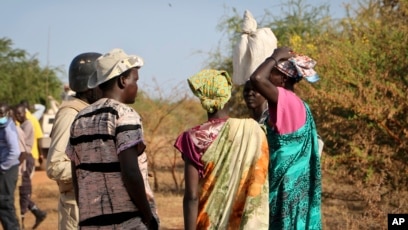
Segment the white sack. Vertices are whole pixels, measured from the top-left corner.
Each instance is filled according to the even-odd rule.
[[[236,45],[234,49],[233,56],[233,74],[232,79],[234,84],[240,85],[244,84],[255,70],[266,58],[270,56],[277,47],[277,41],[276,37],[270,28],[263,28],[257,29],[257,23],[250,12],[247,9],[244,14],[244,18],[242,26],[242,34],[240,40]]]

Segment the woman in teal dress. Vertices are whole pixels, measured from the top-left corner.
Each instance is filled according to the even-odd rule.
[[[267,128],[267,134],[270,153],[269,172],[269,205],[270,209],[269,222],[269,229],[321,229],[321,177],[320,160],[318,150],[318,138],[315,123],[309,106],[294,93],[294,85],[304,78],[310,82],[318,81],[318,77],[313,68],[317,62],[306,56],[296,54],[288,47],[276,48],[271,56],[262,63],[251,76],[250,80],[254,88],[268,100],[269,111],[270,115],[266,122]]]

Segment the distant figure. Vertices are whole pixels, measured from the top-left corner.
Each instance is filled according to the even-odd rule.
[[[29,150],[32,146],[27,146],[25,142],[26,138],[24,132],[21,128],[20,126],[16,126],[16,130],[18,135],[19,146],[20,150],[19,163],[20,163],[19,168],[19,174],[17,182],[17,186],[19,187],[21,186],[22,176],[23,174],[26,170],[26,161],[25,161],[27,154],[31,154]],[[20,191],[16,189],[14,193],[15,197],[15,201],[16,213],[20,214],[20,194],[19,196]],[[10,117],[15,123],[18,122],[14,114],[14,108],[10,107],[8,112]]]
[[[95,60],[95,65],[97,70],[95,74],[91,76],[88,82],[88,88],[99,88],[102,92],[102,98],[94,103],[83,109],[78,113],[71,126],[70,139],[66,152],[72,163],[72,177],[79,209],[79,225],[81,230],[94,229],[159,229],[153,194],[147,182],[147,173],[142,173],[139,158],[145,157],[144,152],[146,147],[144,141],[143,128],[140,115],[126,104],[133,104],[138,91],[139,69],[143,65],[143,61],[140,57],[133,55],[127,55],[122,49],[114,49]],[[147,168],[147,159],[145,158],[142,166]]]
[[[25,142],[26,138],[24,132],[21,128],[21,127],[16,125],[16,128],[18,136],[19,146],[21,153],[19,157],[20,166],[19,173],[21,173],[24,171],[25,171],[26,166],[25,162],[26,156],[27,154],[31,154],[29,148],[30,150],[31,146],[28,146]],[[10,107],[8,112],[9,114],[8,116],[16,123],[18,122],[14,113],[14,108]]]
[[[44,105],[40,104],[34,104],[32,107],[27,100],[23,100],[19,103],[22,104],[32,113],[32,114],[37,120],[41,120],[42,117],[45,111],[46,107]]]
[[[9,109],[8,105],[4,103],[0,103],[0,221],[4,230],[16,230],[20,229],[19,223],[17,217],[14,202],[14,192],[16,187],[18,176],[19,160],[20,152],[16,127],[13,121],[8,114]]]
[[[64,101],[72,99],[75,95],[75,88],[70,87],[71,84],[70,82],[70,85],[66,84],[63,85],[63,92],[61,94],[61,99]],[[87,76],[82,76],[85,77]]]
[[[203,107],[207,112],[208,121],[187,130],[179,135],[174,145],[176,149],[180,151],[185,162],[185,189],[183,202],[184,226],[185,230],[206,229],[253,229],[257,230],[268,229],[268,179],[267,175],[269,155],[266,137],[264,132],[258,123],[253,118],[243,119],[229,118],[227,104],[231,96],[232,83],[231,79],[226,71],[210,70],[203,70],[187,80],[192,91],[200,100]]]
[[[307,56],[295,54],[289,47],[279,47],[258,67],[250,77],[251,83],[255,90],[268,100],[269,116],[267,123],[267,134],[270,154],[269,171],[269,198],[270,222],[269,229],[310,229],[317,230],[322,228],[321,217],[321,173],[317,129],[309,106],[294,93],[294,85],[303,79],[314,82],[319,79],[314,69],[316,62]]]
[[[244,85],[243,94],[244,100],[248,109],[250,110],[251,116],[254,119],[260,124],[264,124],[264,123],[267,119],[269,115],[268,106],[267,100],[258,92],[252,87],[251,83],[248,79]]]
[[[88,79],[96,70],[94,66],[95,60],[103,54],[90,52],[77,55],[71,62],[69,69],[69,82],[72,88],[76,93],[70,100],[66,100],[62,102],[55,117],[51,134],[51,142],[47,157],[46,171],[49,178],[56,181],[59,187],[60,197],[58,207],[58,230],[74,230],[78,229],[79,213],[72,182],[71,161],[66,154],[65,150],[69,141],[70,129],[71,125],[79,111],[86,107],[97,100],[101,98],[101,93],[98,88],[90,89],[87,87]],[[55,101],[51,96],[50,101]]]
[[[17,121],[20,123],[20,126],[24,133],[26,147],[28,152],[25,157],[25,171],[23,171],[21,177],[22,177],[21,186],[19,187],[20,203],[20,208],[22,228],[24,229],[24,224],[25,214],[29,209],[35,217],[35,223],[33,229],[37,228],[40,223],[46,218],[47,213],[39,209],[36,205],[31,199],[32,191],[32,182],[31,180],[34,172],[35,166],[35,161],[31,153],[33,145],[34,140],[34,130],[33,126],[30,121],[26,117],[25,106],[21,104],[16,107],[14,113]]]
[[[38,145],[38,140],[44,136],[41,126],[38,119],[32,114],[30,110],[30,106],[27,100],[23,100],[19,103],[22,105],[24,105],[26,113],[26,118],[30,121],[33,126],[34,130],[34,140],[32,150],[32,152],[31,152],[34,159],[36,160],[40,159],[40,151]]]

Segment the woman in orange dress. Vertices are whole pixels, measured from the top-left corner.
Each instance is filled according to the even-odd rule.
[[[209,70],[203,70],[187,80],[192,91],[200,100],[203,107],[207,112],[208,121],[185,131],[177,139],[174,146],[180,151],[185,162],[185,192],[183,202],[184,219],[185,229],[268,229],[268,167],[269,155],[266,137],[264,132],[258,123],[252,119],[238,119],[229,117],[226,104],[231,96],[232,83],[227,71]]]

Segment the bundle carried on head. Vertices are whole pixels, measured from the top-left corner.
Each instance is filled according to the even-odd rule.
[[[281,72],[287,76],[294,79],[296,81],[294,82],[299,82],[303,78],[307,80],[308,82],[313,83],[317,82],[320,79],[314,68],[316,64],[316,61],[309,57],[305,55],[296,54],[291,58],[285,61],[281,62],[276,65],[276,68]]]
[[[242,34],[240,40],[234,49],[233,58],[233,75],[232,79],[234,84],[240,85],[244,84],[255,70],[266,58],[270,56],[277,47],[277,41],[276,37],[270,28],[263,28],[257,29],[257,23],[250,12],[246,9],[244,16],[242,27]]]

